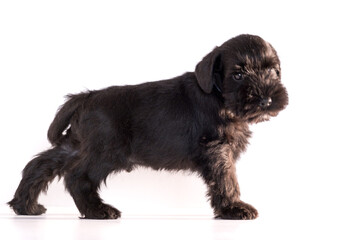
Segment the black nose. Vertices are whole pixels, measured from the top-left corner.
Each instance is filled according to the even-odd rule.
[[[268,107],[272,104],[272,99],[270,97],[266,97],[261,100],[259,105],[263,108]]]

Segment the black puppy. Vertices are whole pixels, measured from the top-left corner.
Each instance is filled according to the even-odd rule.
[[[130,171],[138,166],[144,166],[159,170],[189,170],[197,172],[204,180],[208,187],[208,195],[216,217],[228,219],[255,219],[258,214],[256,209],[240,200],[240,192],[235,170],[236,160],[245,149],[251,134],[248,125],[266,120],[275,115],[288,104],[287,92],[281,83],[280,63],[276,52],[272,46],[257,36],[241,35],[226,42],[212,51],[196,66],[196,70],[173,79],[130,86],[115,87],[68,96],[68,100],[58,112],[48,131],[48,138],[52,145],[51,149],[41,153],[27,164],[23,172],[23,177],[13,199],[8,203],[18,215],[36,215],[44,213],[46,209],[36,202],[40,193],[47,190],[48,185],[56,176],[64,177],[66,186],[83,218],[106,219],[114,219],[120,217],[120,212],[112,206],[105,204],[99,196],[98,191],[100,185],[110,173],[123,170]]]

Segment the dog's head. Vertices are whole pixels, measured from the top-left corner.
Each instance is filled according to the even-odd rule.
[[[219,47],[217,47],[204,58],[196,67],[195,73],[200,87],[204,92],[209,94],[214,93],[222,96],[227,113],[249,123],[255,123],[267,120],[272,116],[276,116],[278,112],[284,109],[288,103],[288,98],[287,91],[281,83],[281,76],[280,61],[274,48],[260,37],[251,35],[241,35],[229,40]]]

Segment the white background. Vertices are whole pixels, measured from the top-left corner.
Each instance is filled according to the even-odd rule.
[[[260,216],[258,222],[265,219],[271,228],[295,234],[311,233],[315,239],[324,236],[332,236],[343,239],[360,238],[359,230],[360,198],[359,149],[360,123],[359,68],[360,60],[359,8],[354,1],[164,1],[0,1],[0,124],[1,132],[0,205],[6,210],[5,202],[10,200],[21,178],[21,170],[33,156],[49,147],[46,137],[47,129],[59,105],[63,103],[63,95],[115,85],[133,84],[175,77],[187,71],[193,71],[197,62],[217,45],[238,34],[247,33],[259,35],[272,44],[278,52],[282,65],[283,84],[288,88],[290,104],[287,109],[271,121],[251,127],[254,133],[247,151],[237,165],[238,174],[243,200],[252,204],[259,210]],[[102,187],[102,197],[125,213],[130,212],[146,214],[163,213],[175,214],[184,211],[196,214],[212,214],[205,196],[206,188],[198,176],[185,173],[169,173],[140,169],[130,173],[124,173],[111,176],[106,187]],[[41,196],[40,202],[48,206],[74,207],[74,203],[61,183],[55,181],[50,187],[48,194]]]

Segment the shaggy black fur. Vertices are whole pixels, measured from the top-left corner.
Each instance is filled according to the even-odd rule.
[[[197,172],[204,180],[208,187],[208,195],[216,217],[228,219],[255,219],[258,214],[256,209],[240,200],[240,192],[235,169],[235,163],[241,152],[245,151],[248,140],[251,135],[248,125],[266,120],[275,115],[289,103],[286,90],[281,83],[280,63],[276,52],[272,46],[257,36],[241,35],[226,42],[212,51],[196,66],[196,70],[173,79],[130,86],[116,86],[105,89],[68,96],[68,100],[58,112],[48,131],[48,139],[52,144],[52,148],[40,154],[27,164],[23,172],[23,177],[13,199],[8,203],[18,215],[36,215],[44,213],[46,209],[37,202],[38,196],[56,176],[64,177],[66,186],[81,214],[84,218],[103,219],[114,219],[120,217],[120,211],[102,201],[98,193],[99,187],[109,174],[116,171],[130,171],[138,166],[144,166],[159,170],[189,170]]]

